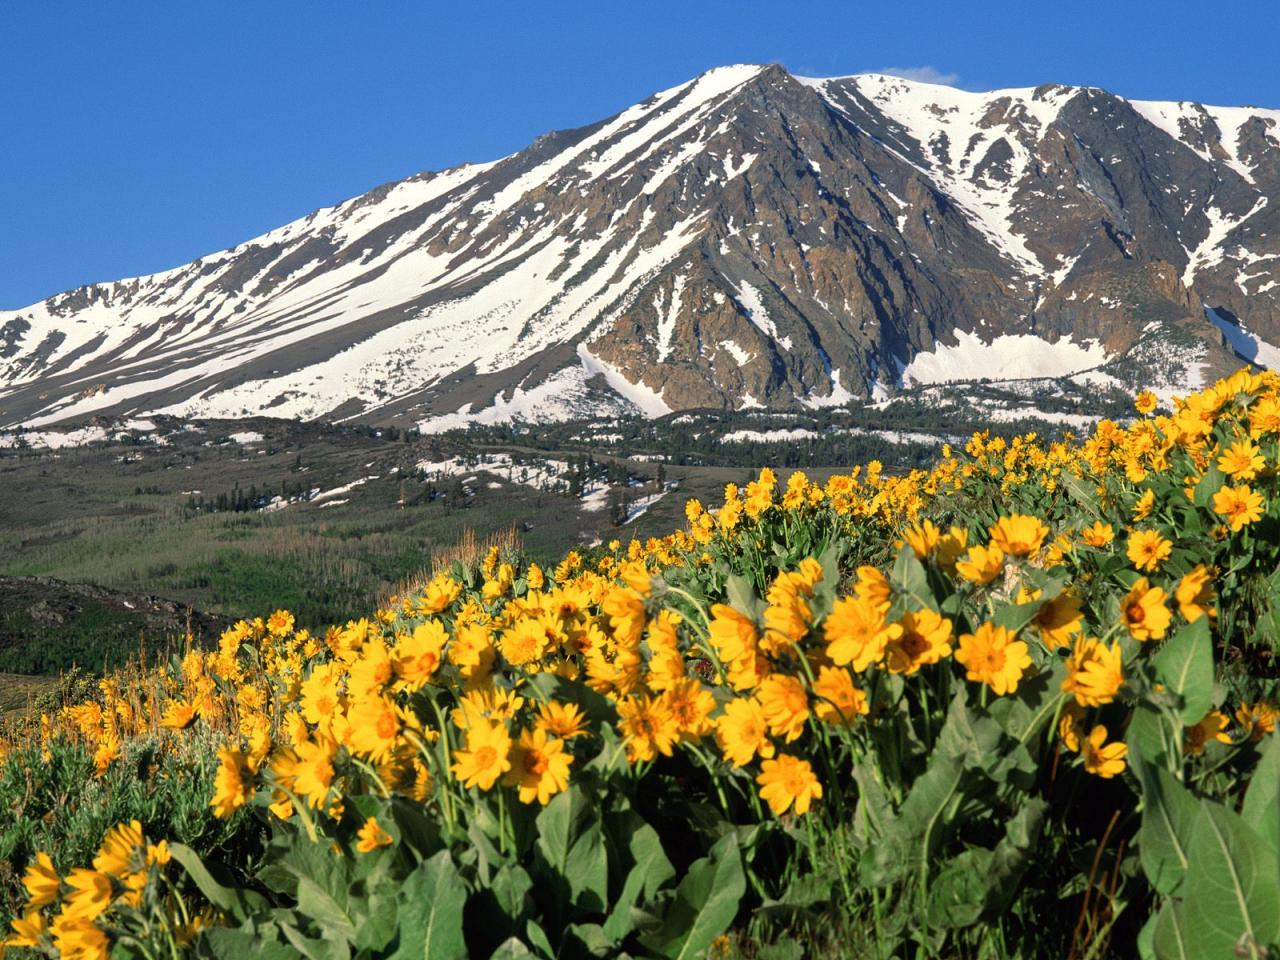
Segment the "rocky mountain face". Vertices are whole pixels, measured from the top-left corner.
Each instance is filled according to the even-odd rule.
[[[0,426],[78,420],[96,414],[259,415],[445,426],[638,410],[650,416],[694,407],[802,409],[885,395],[911,385],[970,379],[1067,378],[1116,386],[1136,376],[1168,389],[1189,389],[1243,359],[1280,366],[1280,223],[1280,111],[1127,100],[1099,89],[1057,86],[975,93],[877,75],[820,80],[792,76],[779,66],[718,68],[589,127],[548,134],[503,160],[415,176],[326,209],[242,245],[161,274],[77,289],[0,317]]]

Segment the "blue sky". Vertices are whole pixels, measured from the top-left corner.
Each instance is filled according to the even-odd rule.
[[[1275,55],[1280,16],[1277,0],[1234,0],[1214,11],[1208,3],[1075,0],[959,3],[654,0],[425,3],[318,0],[74,2],[70,0],[3,0],[0,17],[0,307],[15,308],[77,285],[158,271],[239,242],[316,209],[418,171],[499,157],[522,147],[543,131],[589,123],[718,64],[775,61],[802,75],[831,76],[893,67],[929,71],[972,90],[1053,82],[1096,85],[1130,97],[1280,107],[1280,70]]]

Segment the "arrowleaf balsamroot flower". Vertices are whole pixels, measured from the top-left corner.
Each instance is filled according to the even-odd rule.
[[[359,853],[370,853],[379,848],[391,845],[393,841],[392,836],[383,829],[375,816],[370,816],[357,832],[358,843],[356,848]]]
[[[977,545],[970,548],[965,558],[955,564],[956,573],[965,580],[980,585],[989,584],[999,576],[1004,568],[1005,554],[1001,547],[993,543],[985,547]]]
[[[910,675],[916,673],[922,665],[937,663],[942,659],[951,655],[952,621],[926,608],[916,611],[908,611],[897,621],[902,629],[901,635],[888,643],[886,647],[886,662],[890,672]]]
[[[735,698],[727,703],[722,714],[716,719],[716,736],[722,753],[729,762],[738,767],[746,766],[757,754],[763,758],[774,757],[775,748],[768,736],[768,726],[762,706],[755,699]]]
[[[764,760],[761,765],[761,772],[756,778],[756,782],[761,785],[760,795],[768,804],[775,815],[780,816],[793,807],[796,814],[802,815],[807,813],[813,800],[822,798],[823,791],[808,761],[780,753],[776,759]]]
[[[1262,519],[1263,496],[1246,485],[1224,487],[1213,495],[1213,510],[1219,515],[1227,519],[1232,532],[1239,532],[1244,526]]]
[[[679,731],[675,720],[663,700],[642,694],[620,701],[617,708],[620,719],[619,728],[626,739],[628,760],[632,763],[653,760],[657,754],[671,757],[673,747],[679,738]]]
[[[40,938],[46,931],[44,919],[39,909],[33,908],[28,910],[23,916],[15,917],[11,922],[12,935],[6,940],[0,941],[0,946],[35,948],[39,946]]]
[[[417,626],[410,635],[401,638],[394,649],[392,662],[395,674],[404,688],[411,691],[418,690],[432,679],[441,663],[448,635],[440,621],[431,620]]]
[[[1214,593],[1212,586],[1212,573],[1204,564],[1200,564],[1182,577],[1175,589],[1175,597],[1181,613],[1189,622],[1193,622],[1206,615],[1212,618],[1216,616],[1216,611],[1212,604]]]
[[[676,723],[682,740],[697,739],[714,729],[710,716],[717,706],[715,698],[695,677],[685,677],[675,683],[662,694],[662,699]]]
[[[1114,530],[1112,526],[1099,520],[1081,531],[1081,539],[1089,547],[1100,549],[1109,545],[1114,539]]]
[[[215,789],[211,804],[216,816],[222,819],[227,819],[248,801],[253,792],[252,778],[255,772],[250,766],[245,752],[224,746],[218,749],[219,768],[215,776]]]
[[[848,670],[838,667],[822,666],[813,688],[816,696],[821,698],[814,708],[814,712],[820,721],[835,724],[850,724],[857,716],[868,714],[870,709],[866,693],[854,685]]]
[[[511,753],[511,769],[503,778],[504,785],[517,786],[521,802],[531,805],[535,800],[541,805],[546,805],[552,796],[567,789],[572,756],[564,750],[564,744],[560,739],[549,738],[545,730],[524,730]]]
[[[166,729],[181,730],[191,725],[197,717],[198,712],[194,704],[182,699],[170,700],[166,705],[159,724]]]
[[[41,908],[55,901],[58,897],[61,885],[61,879],[54,867],[49,855],[40,850],[26,869],[22,881],[28,896],[27,908],[35,910]]]
[[[1128,539],[1126,552],[1129,559],[1140,571],[1153,572],[1171,555],[1173,543],[1154,530],[1145,530],[1135,530]]]
[[[1104,725],[1096,725],[1091,731],[1086,739],[1081,740],[1080,746],[1085,768],[1088,772],[1103,778],[1111,778],[1123,772],[1127,753],[1127,745],[1122,742],[1106,743],[1107,731]]]
[[[70,889],[65,901],[62,912],[64,916],[91,921],[95,919],[105,911],[113,898],[113,890],[110,878],[99,871],[84,869],[75,869],[67,876],[67,884]]]
[[[1055,597],[1044,604],[1033,619],[1032,623],[1038,631],[1042,642],[1050,649],[1068,646],[1071,642],[1071,637],[1081,630],[1084,617],[1081,609],[1082,597],[1077,589],[1070,587],[1064,589]]]
[[[941,531],[931,520],[925,520],[919,525],[910,528],[904,532],[905,542],[910,546],[917,558],[923,561],[931,554],[938,545],[941,537]]]
[[[1223,743],[1231,743],[1231,736],[1225,732],[1230,719],[1219,710],[1211,710],[1199,721],[1193,725],[1187,726],[1184,731],[1183,753],[1191,755],[1200,755],[1211,740]]]
[[[1008,555],[1021,557],[1035,554],[1040,548],[1049,530],[1037,517],[1027,515],[1016,514],[1002,517],[991,527],[990,533],[992,542]]]
[[[716,604],[711,608],[710,641],[722,661],[726,665],[728,683],[735,690],[740,691],[752,689],[759,684],[768,671],[768,665],[759,651],[759,636],[755,622],[728,605]]]
[[[1264,467],[1266,462],[1259,447],[1247,439],[1242,439],[1231,446],[1218,458],[1217,465],[1221,472],[1237,479],[1246,481],[1254,479]]]
[[[1076,643],[1067,663],[1068,674],[1062,683],[1062,692],[1074,695],[1076,703],[1083,707],[1097,707],[1111,702],[1124,682],[1122,654],[1118,643],[1106,647],[1097,638],[1081,637]]]
[[[401,732],[401,716],[394,701],[384,696],[379,695],[366,698],[354,704],[349,714],[350,724],[346,732],[345,743],[353,752],[365,756],[375,763],[381,762],[390,756],[396,747]]]
[[[499,776],[511,769],[510,755],[512,743],[505,723],[497,721],[478,720],[468,730],[465,749],[453,750],[454,761],[450,768],[455,777],[462,782],[464,787],[476,786],[485,791],[492,789]]]
[[[1163,639],[1173,616],[1165,604],[1166,594],[1162,588],[1152,586],[1146,577],[1138,579],[1121,603],[1121,618],[1132,637],[1141,641]]]
[[[555,701],[539,704],[536,726],[561,739],[566,740],[585,735],[585,718],[580,708],[575,704],[563,704]]]
[[[903,627],[898,623],[886,623],[885,616],[887,606],[876,604],[861,597],[842,597],[836,601],[823,626],[823,634],[827,643],[826,654],[836,666],[850,665],[854,671],[860,673],[882,659],[888,643],[901,637]]]
[[[145,864],[145,847],[141,823],[136,819],[127,824],[119,824],[111,828],[105,836],[98,854],[93,860],[93,866],[95,870],[114,877],[121,878],[142,868]]]
[[[986,622],[979,626],[973,634],[962,634],[959,638],[959,645],[954,657],[966,670],[966,679],[987,684],[998,695],[1013,693],[1031,661],[1026,643],[1015,639],[1014,631]]]
[[[773,674],[762,682],[756,695],[762,707],[771,733],[778,736],[784,736],[787,743],[797,739],[803,732],[805,724],[810,714],[807,693],[803,684],[798,678],[784,674]]]

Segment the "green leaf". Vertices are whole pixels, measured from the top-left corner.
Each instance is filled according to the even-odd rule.
[[[400,894],[400,936],[398,946],[390,960],[463,960],[468,954],[463,932],[463,912],[467,898],[467,888],[455,867],[449,853],[446,849],[420,864],[406,880]]]
[[[640,939],[645,947],[662,956],[676,960],[692,960],[703,955],[713,940],[727,929],[737,915],[740,901],[746,890],[746,878],[735,834],[730,832],[719,840],[708,855],[692,864],[680,884],[659,929]]]
[[[604,913],[606,905],[604,899],[608,881],[608,857],[598,812],[581,788],[575,785],[552,799],[537,817],[538,838],[536,842],[535,870],[542,875],[535,879],[549,887],[558,905],[557,927],[569,920],[565,907],[572,906],[580,913]]]
[[[1181,698],[1180,715],[1185,725],[1192,725],[1200,721],[1211,708],[1214,677],[1212,645],[1209,632],[1208,617],[1201,617],[1193,623],[1186,625],[1169,640],[1156,656],[1154,661],[1157,679]]]
[[[1267,738],[1262,751],[1262,756],[1254,771],[1247,790],[1241,812],[1244,819],[1274,850],[1280,853],[1280,736],[1274,733]]]
[[[1143,805],[1142,819],[1138,837],[1140,858],[1145,874],[1155,890],[1166,895],[1176,895],[1184,880],[1189,862],[1188,849],[1192,830],[1199,812],[1199,804],[1192,794],[1166,769],[1146,762],[1140,749],[1132,749],[1128,757],[1130,767],[1141,784]]]
[[[1126,737],[1126,741],[1130,754],[1138,753],[1149,762],[1167,769],[1171,763],[1180,762],[1180,756],[1173,760],[1168,744],[1171,733],[1166,715],[1149,703],[1139,702],[1132,713]]]
[[[1266,946],[1280,939],[1280,866],[1275,851],[1238,815],[1216,803],[1204,802],[1192,830],[1183,911],[1190,955],[1199,958],[1250,956],[1250,952],[1234,953],[1241,945],[1261,955]]]
[[[1102,515],[1098,505],[1097,495],[1094,487],[1069,472],[1065,471],[1057,478],[1060,484],[1074,500],[1078,503],[1094,518],[1101,519]]]
[[[1157,960],[1194,960],[1187,943],[1185,922],[1181,903],[1177,901],[1167,901],[1155,917],[1152,938],[1152,946]]]
[[[1194,493],[1194,502],[1197,507],[1211,508],[1214,495],[1222,488],[1226,477],[1215,464],[1210,466],[1196,486]]]
[[[992,856],[992,850],[971,847],[942,864],[928,885],[927,915],[929,926],[935,928],[960,928],[972,925],[981,917],[991,886],[988,877]]]
[[[615,941],[621,940],[633,927],[632,907],[642,900],[652,900],[661,886],[674,876],[674,870],[664,852],[657,832],[642,820],[631,835],[627,844],[634,864],[625,881],[623,888],[611,910],[604,926],[605,933]]]
[[[937,749],[931,757],[926,771],[917,778],[899,812],[879,841],[873,845],[871,855],[863,860],[864,880],[873,885],[885,885],[895,881],[911,870],[919,870],[922,865],[932,862],[947,833],[949,811],[954,810],[953,801],[965,779],[965,764],[962,758]]]
[[[936,601],[928,585],[928,579],[926,570],[909,545],[904,544],[897,556],[890,578],[892,582],[914,601],[912,605],[924,604],[936,610]]]
[[[199,890],[212,905],[242,921],[255,912],[265,909],[266,901],[258,894],[222,884],[216,879],[195,851],[182,843],[170,844],[171,855],[186,871]]]
[[[513,936],[501,944],[490,956],[490,960],[524,960],[524,958],[532,958],[537,956],[517,937]]]
[[[255,929],[234,929],[215,926],[205,931],[199,941],[201,952],[217,960],[244,960],[248,957],[264,960],[296,960],[298,951],[280,943],[274,934],[274,924]]]
[[[753,619],[758,618],[762,611],[763,604],[756,596],[750,580],[740,574],[733,574],[728,577],[725,586],[725,593],[729,606],[743,615]]]
[[[535,920],[531,919],[526,923],[526,940],[546,958],[552,958],[556,955],[543,928]]]
[[[468,903],[468,911],[474,921],[472,928],[479,934],[483,943],[470,946],[486,945],[517,936],[524,928],[525,922],[533,915],[534,902],[530,893],[533,887],[533,881],[522,867],[514,863],[506,863],[495,872],[489,884],[480,886]]]
[[[1033,798],[1007,823],[1005,835],[994,849],[970,848],[945,863],[928,885],[928,916],[931,927],[960,928],[977,922],[986,911],[1003,905],[1013,897],[1038,840],[1047,804],[1039,798]]]
[[[347,890],[343,889],[334,890],[308,876],[300,876],[297,889],[298,911],[324,930],[344,940],[351,941],[355,939],[356,923],[351,899]]]

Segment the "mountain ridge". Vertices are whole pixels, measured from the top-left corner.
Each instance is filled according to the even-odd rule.
[[[626,409],[652,415],[690,407],[800,408],[886,394],[906,384],[992,373],[991,364],[1037,362],[1036,374],[1100,376],[1139,353],[1175,388],[1188,389],[1240,358],[1266,358],[1280,334],[1280,181],[1280,111],[1127,100],[1094,88],[1051,85],[976,93],[877,74],[821,79],[793,77],[777,65],[714,69],[591,125],[547,134],[504,158],[391,182],[233,247],[158,274],[76,289],[0,317],[0,426],[67,421],[96,414],[269,415],[448,425]]]

